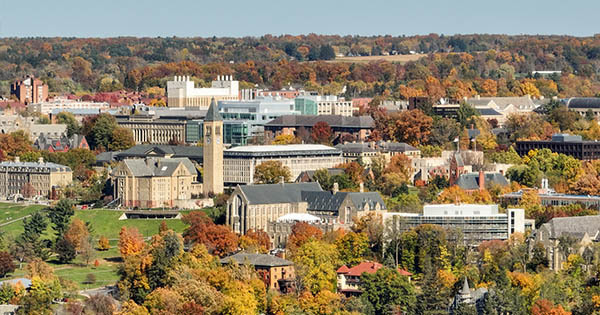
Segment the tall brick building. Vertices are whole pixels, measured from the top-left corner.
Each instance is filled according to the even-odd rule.
[[[18,80],[11,85],[11,95],[15,95],[19,102],[25,104],[29,104],[42,102],[47,101],[48,97],[48,86],[41,81],[33,76],[28,76],[22,80]]]

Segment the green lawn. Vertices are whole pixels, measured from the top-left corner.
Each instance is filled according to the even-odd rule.
[[[123,211],[105,210],[76,210],[74,217],[90,223],[92,227],[92,234],[96,240],[101,236],[106,236],[110,241],[111,248],[106,251],[94,251],[94,256],[88,267],[78,258],[74,260],[72,264],[59,264],[51,259],[49,263],[55,270],[56,275],[73,281],[78,284],[79,289],[93,288],[115,283],[118,279],[117,270],[119,262],[118,241],[120,231],[123,226],[136,227],[144,237],[148,237],[158,233],[159,226],[163,220],[146,220],[142,219],[118,220]],[[0,203],[0,222],[5,222],[28,215],[46,207],[42,206],[25,206]],[[23,221],[19,220],[5,226],[0,227],[0,231],[5,232],[8,236],[16,237],[23,232]],[[167,226],[177,232],[183,232],[187,225],[178,219],[166,219]],[[23,267],[10,274],[7,278],[23,277],[25,273],[25,264]],[[49,227],[42,238],[51,239],[55,238],[53,230]],[[86,283],[86,276],[91,273],[96,276],[96,282],[92,284]],[[93,262],[97,259],[100,263],[98,268],[93,267]],[[190,211],[182,211],[183,215]]]

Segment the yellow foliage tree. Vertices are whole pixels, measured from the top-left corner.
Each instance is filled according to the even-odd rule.
[[[297,143],[296,139],[293,135],[287,134],[281,134],[277,136],[276,136],[274,140],[273,139],[272,144],[277,145],[281,145],[292,144]]]
[[[101,236],[98,241],[98,249],[102,251],[104,251],[110,249],[110,244],[108,238],[104,237],[106,236]]]
[[[121,232],[120,230],[119,249],[122,257],[124,257],[141,253],[144,248],[145,244],[141,234],[139,232],[136,227],[122,227]]]

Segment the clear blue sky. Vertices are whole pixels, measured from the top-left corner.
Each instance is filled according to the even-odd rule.
[[[195,36],[259,36],[265,34],[346,34],[373,35],[456,34],[489,33],[500,34],[564,34],[580,36],[589,36],[600,32],[600,0],[442,0],[335,0],[269,1],[251,0],[96,0],[0,0],[0,37],[61,36],[94,37],[135,36],[161,37],[170,36],[190,37]]]

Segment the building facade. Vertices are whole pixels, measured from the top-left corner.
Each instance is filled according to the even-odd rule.
[[[498,209],[498,205],[450,204],[443,204],[441,205],[425,205],[422,214],[406,213],[384,213],[383,218],[386,225],[390,224],[401,231],[406,231],[423,224],[431,224],[438,225],[446,229],[458,229],[462,232],[465,243],[471,245],[477,245],[484,241],[495,240],[504,240],[508,239],[510,235],[516,232],[524,233],[527,227],[531,227],[532,223],[525,219],[524,209],[508,209],[506,213],[499,213]]]
[[[377,271],[385,266],[377,262],[365,261],[353,267],[349,267],[345,265],[341,266],[336,272],[337,274],[337,291],[348,297],[360,295],[362,292],[362,285],[361,278],[364,273],[372,274],[377,272]],[[401,276],[408,277],[410,282],[411,273],[405,270],[398,268],[397,270]]]
[[[158,144],[181,143],[185,142],[186,125],[187,121],[182,119],[164,119],[153,116],[137,116],[133,115],[126,118],[117,117],[117,121],[118,125],[131,130],[136,144]]]
[[[565,103],[568,109],[576,112],[582,116],[585,117],[590,115],[596,119],[596,120],[600,120],[600,98],[585,98],[576,97],[567,99]]]
[[[219,101],[219,110],[224,120],[230,120],[245,121],[251,126],[250,133],[253,136],[264,136],[264,125],[269,122],[281,116],[288,115],[296,115],[301,113],[294,109],[294,101],[290,99],[285,99],[277,97],[260,97],[253,100],[237,101]]]
[[[10,94],[16,97],[20,103],[27,104],[42,102],[46,101],[48,97],[48,86],[41,81],[33,76],[28,76],[22,80],[18,80],[11,85],[10,90]]]
[[[72,182],[72,170],[67,166],[46,162],[41,158],[36,162],[21,162],[17,156],[14,161],[5,161],[0,163],[0,195],[6,197],[19,194],[26,195],[23,187],[28,186],[33,188],[32,194],[52,199],[52,192],[64,188]]]
[[[583,141],[581,136],[565,134],[554,134],[551,141],[545,140],[523,141],[516,141],[516,150],[519,155],[524,156],[528,154],[530,150],[542,149],[546,148],[556,153],[569,155],[580,160],[591,160],[600,159],[600,142],[596,141]]]
[[[331,127],[334,138],[338,139],[345,135],[350,135],[359,141],[366,141],[369,136],[375,127],[375,123],[371,116],[354,116],[350,117],[335,115],[324,115],[320,116],[312,115],[289,115],[279,117],[268,123],[264,126],[266,137],[271,139],[281,134],[299,136],[299,132],[304,129],[306,133],[310,134],[314,125],[319,122],[325,122]]]
[[[43,101],[30,103],[26,108],[31,112],[41,113],[47,115],[55,111],[84,110],[99,110],[101,111],[108,110],[110,107],[109,103],[105,102],[101,102],[81,101],[71,100],[64,98],[57,98],[51,101]]]
[[[235,147],[224,151],[224,180],[227,185],[244,184],[250,184],[254,183],[254,173],[256,167],[264,162],[273,160],[281,162],[284,166],[288,167],[291,173],[291,178],[295,180],[302,171],[316,170],[324,168],[331,168],[343,162],[342,154],[340,150],[330,147],[322,145],[298,144],[291,145],[271,145],[255,146],[255,145]]]
[[[302,115],[330,115],[349,116],[353,116],[353,113],[359,109],[353,106],[352,101],[345,101],[345,99],[332,95],[323,96],[317,95],[302,95],[295,98],[294,102],[295,104],[295,110],[299,112]]]
[[[268,289],[273,289],[281,291],[285,293],[289,288],[293,288],[293,283],[295,280],[295,271],[293,262],[275,256],[264,254],[258,254],[241,252],[224,258],[219,261],[223,264],[234,262],[241,265],[248,264],[254,267],[260,278],[265,284]]]
[[[198,194],[197,171],[191,160],[184,158],[147,158],[145,159],[126,159],[122,161],[113,169],[112,178],[114,189],[113,200],[118,200],[118,204],[123,207],[155,208],[162,207],[173,207],[178,206],[179,201],[186,201],[191,199],[193,194]]]
[[[211,82],[211,88],[196,88],[194,81],[190,80],[189,76],[176,76],[173,81],[167,81],[167,103],[169,107],[194,107],[207,109],[210,105],[213,98],[218,101],[223,100],[239,100],[239,81],[233,80],[231,76],[218,76],[217,80]]]

